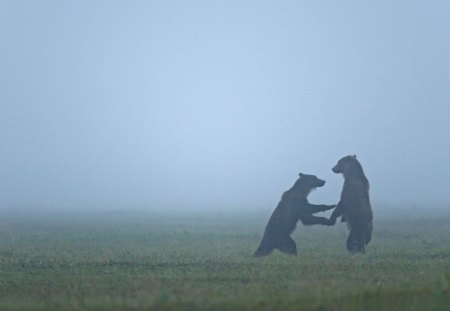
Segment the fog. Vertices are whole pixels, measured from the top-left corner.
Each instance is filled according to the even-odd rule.
[[[0,206],[4,209],[162,209],[235,210],[272,209],[301,172],[317,175],[328,183],[311,194],[312,203],[336,203],[344,180],[330,170],[342,156],[356,153],[371,184],[371,198],[374,209],[417,206],[427,208],[450,206],[450,18],[450,2],[444,1],[159,1],[0,1]]]

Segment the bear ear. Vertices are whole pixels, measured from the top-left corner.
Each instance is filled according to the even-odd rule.
[[[354,156],[352,157],[356,159],[358,157],[356,155],[352,155]]]
[[[305,175],[303,173],[299,173],[299,177],[303,177]]]

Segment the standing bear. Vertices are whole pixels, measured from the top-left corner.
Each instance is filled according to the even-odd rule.
[[[344,183],[340,200],[336,208],[330,217],[327,225],[334,225],[338,217],[342,216],[341,222],[346,222],[350,232],[346,244],[347,250],[351,253],[365,253],[365,247],[371,240],[373,225],[373,217],[372,210],[369,198],[369,183],[364,173],[361,165],[357,160],[355,155],[351,156],[346,156],[339,160],[337,164],[331,169],[335,173],[341,173],[344,178]]]
[[[284,253],[292,255],[297,255],[297,251],[296,244],[290,236],[294,230],[299,219],[305,225],[310,225],[319,224],[326,225],[328,222],[328,218],[312,216],[315,213],[328,210],[334,208],[336,205],[313,205],[308,202],[307,197],[310,192],[317,187],[322,187],[326,182],[313,175],[308,175],[300,173],[300,177],[295,183],[292,188],[286,191],[282,196],[281,200],[271,216],[266,226],[264,234],[260,245],[253,255],[255,257],[261,257],[267,255],[273,251],[273,249],[277,249]]]

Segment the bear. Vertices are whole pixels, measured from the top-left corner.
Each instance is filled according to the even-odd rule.
[[[281,199],[271,216],[266,226],[261,243],[253,256],[256,257],[262,257],[268,255],[275,249],[290,255],[297,255],[297,249],[296,244],[290,235],[294,230],[299,219],[303,225],[312,225],[316,224],[327,225],[328,219],[324,217],[313,216],[314,213],[320,212],[332,209],[337,205],[313,205],[308,202],[307,197],[312,190],[325,185],[325,181],[313,175],[299,173],[299,177],[293,186],[283,194]]]
[[[341,222],[346,222],[350,232],[346,242],[346,248],[351,253],[365,253],[365,248],[371,240],[373,228],[373,213],[369,196],[369,182],[365,175],[362,167],[355,155],[351,155],[341,158],[332,169],[334,173],[343,175],[344,179],[344,183],[340,200],[330,217],[328,221],[328,225],[335,225],[337,218],[342,215]]]

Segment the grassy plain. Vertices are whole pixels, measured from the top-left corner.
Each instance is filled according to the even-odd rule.
[[[436,216],[409,215],[405,213],[377,215],[373,240],[369,246],[366,255],[350,255],[345,251],[346,226],[338,223],[335,227],[298,227],[294,235],[298,247],[299,257],[291,257],[275,252],[266,258],[256,259],[250,257],[258,244],[270,211],[250,213],[229,212],[187,213],[176,215],[145,212],[86,212],[27,214],[2,212],[0,219],[0,310],[263,310],[450,310],[450,212],[442,212]]]

